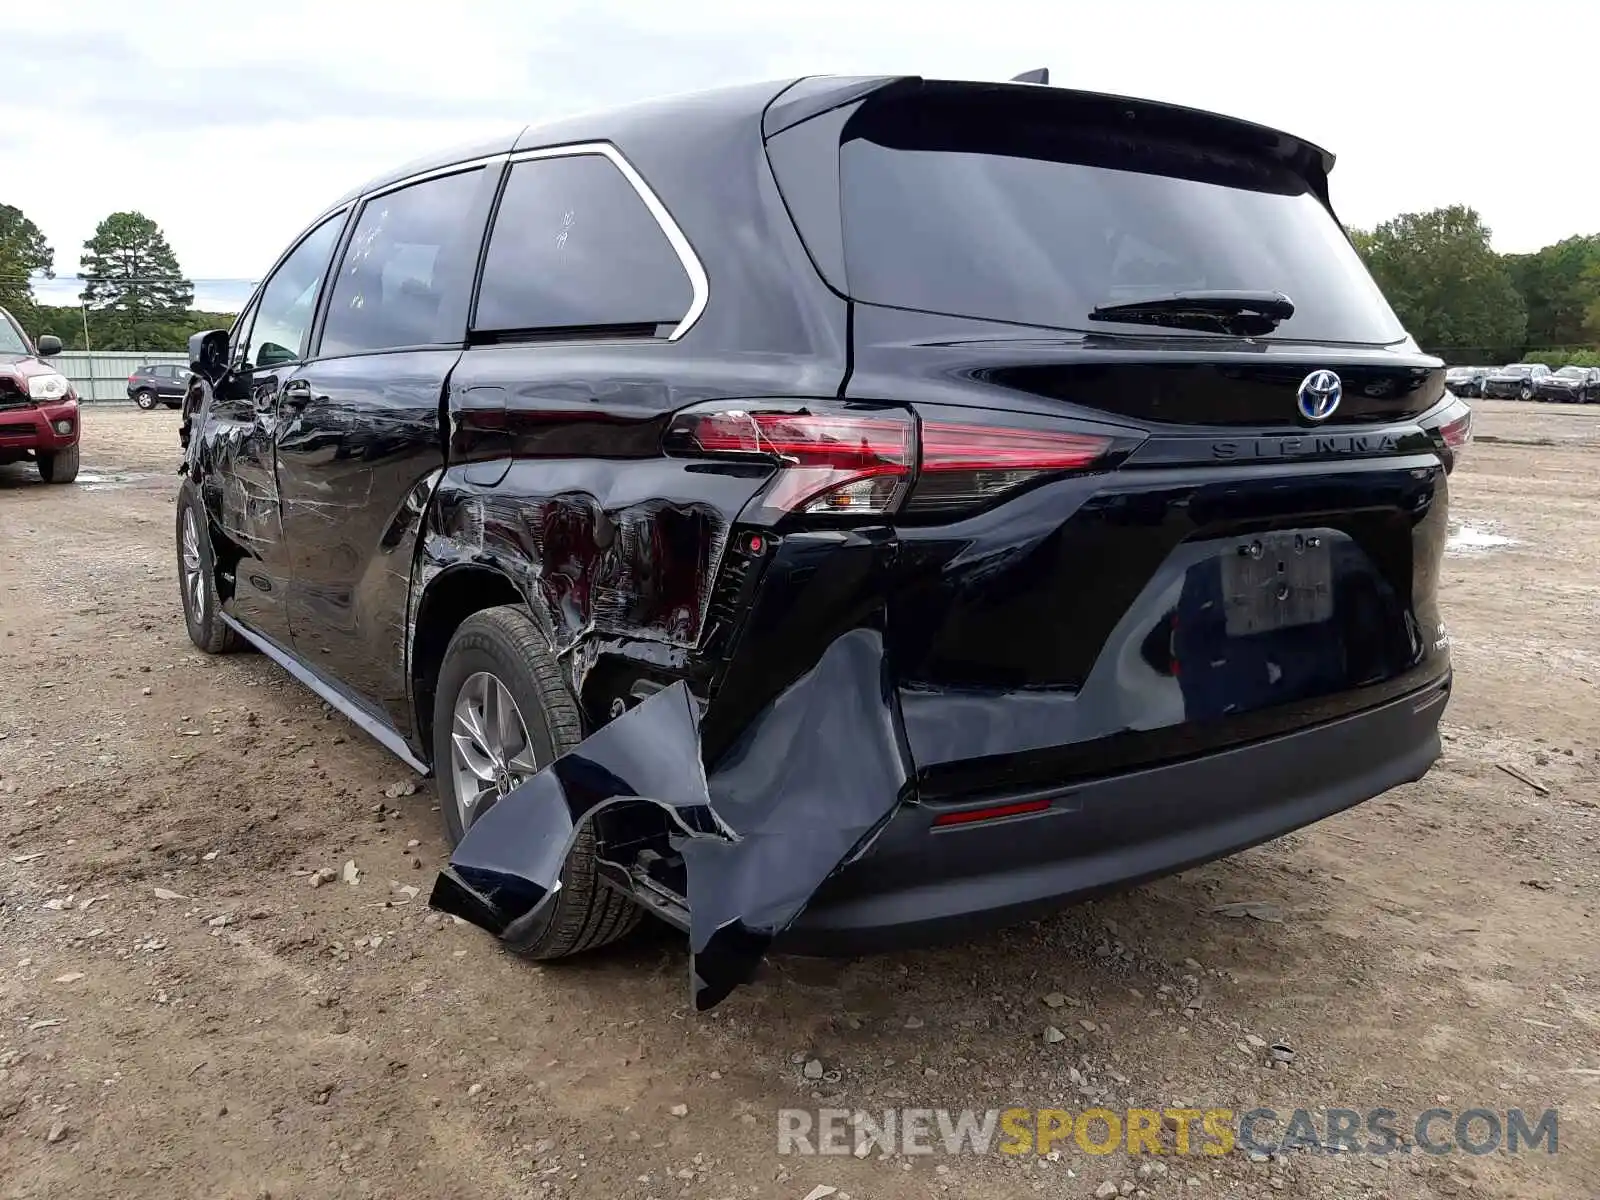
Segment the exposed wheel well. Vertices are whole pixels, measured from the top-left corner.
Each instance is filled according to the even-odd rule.
[[[411,682],[421,747],[432,747],[432,721],[436,682],[445,653],[456,630],[473,613],[495,606],[524,603],[524,598],[508,577],[493,568],[465,566],[450,569],[433,579],[423,593],[417,614],[412,649]]]

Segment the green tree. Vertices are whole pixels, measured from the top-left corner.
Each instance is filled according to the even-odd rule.
[[[132,349],[143,352],[181,352],[186,350],[189,334],[200,330],[230,327],[237,314],[191,310],[176,321],[150,326],[141,342],[134,346],[124,346],[102,336],[104,331],[98,330],[98,318],[91,317],[91,349]],[[54,334],[60,338],[66,350],[85,350],[83,327],[84,315],[79,306],[35,305],[33,322],[27,327],[32,334]]]
[[[1589,310],[1600,300],[1600,235],[1574,236],[1529,254],[1507,256],[1507,266],[1514,283],[1525,302],[1527,314],[1526,342],[1533,347],[1569,347],[1585,344],[1600,334]]]
[[[1401,214],[1368,232],[1352,231],[1352,240],[1408,331],[1425,348],[1457,358],[1509,358],[1522,348],[1527,327],[1526,308],[1503,259],[1490,248],[1490,232],[1474,209],[1457,205],[1425,212]]]
[[[80,267],[86,280],[82,298],[89,309],[91,336],[97,349],[145,350],[169,339],[172,325],[181,325],[193,301],[193,286],[181,273],[176,257],[159,227],[139,212],[118,212],[105,218],[85,245]]]
[[[31,313],[32,303],[30,276],[35,272],[42,272],[48,277],[53,274],[54,255],[41,230],[16,206],[0,204],[0,307],[5,307],[21,319],[23,313]]]
[[[1584,279],[1590,298],[1585,309],[1585,335],[1587,340],[1600,348],[1600,255],[1586,269]]]

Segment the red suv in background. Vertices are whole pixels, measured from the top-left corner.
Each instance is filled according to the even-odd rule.
[[[45,483],[70,483],[79,471],[81,425],[78,398],[68,378],[43,361],[43,357],[61,353],[60,339],[49,335],[40,336],[36,348],[9,312],[0,307],[0,465],[27,460],[35,461]]]

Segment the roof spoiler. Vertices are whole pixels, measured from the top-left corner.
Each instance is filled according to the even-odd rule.
[[[920,76],[807,77],[796,81],[772,100],[763,116],[763,136],[768,138],[821,113],[875,96],[908,92],[919,87],[943,88],[1004,89],[1019,84],[1047,84],[1048,68],[1041,68],[1002,83],[928,80]],[[1067,89],[1054,89],[1050,97],[1037,96],[1041,103],[1120,105],[1165,114],[1177,120],[1211,125],[1244,140],[1305,172],[1324,204],[1328,202],[1327,177],[1335,162],[1334,155],[1316,144],[1275,129],[1244,120],[1164,102]]]

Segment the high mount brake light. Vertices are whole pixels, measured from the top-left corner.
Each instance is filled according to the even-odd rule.
[[[929,421],[921,424],[919,448],[916,422],[908,410],[889,408],[822,408],[809,406],[793,412],[751,411],[721,407],[685,410],[674,417],[662,443],[669,454],[763,459],[782,467],[761,503],[770,512],[846,516],[881,515],[903,509],[909,513],[975,506],[1038,476],[1093,466],[1113,445],[1109,437],[1061,431]]]

